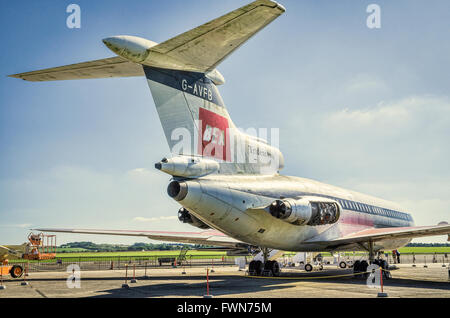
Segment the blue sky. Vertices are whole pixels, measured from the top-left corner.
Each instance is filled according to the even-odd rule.
[[[283,0],[287,12],[218,67],[228,81],[220,90],[235,123],[240,127],[280,128],[281,148],[286,158],[285,174],[311,178],[399,202],[412,211],[418,225],[431,225],[450,218],[450,149],[448,141],[450,134],[450,35],[449,31],[450,1],[391,1],[309,1]],[[169,178],[153,170],[153,164],[170,153],[146,81],[142,78],[40,83],[29,83],[5,77],[5,75],[114,56],[100,40],[111,35],[134,35],[161,42],[248,3],[242,0],[214,1],[201,0],[179,1],[64,1],[3,1],[0,12],[2,48],[0,55],[0,161],[0,243],[22,243],[30,227],[84,227],[112,229],[195,230],[176,221],[177,205],[168,198],[165,191]],[[366,7],[373,2],[379,4],[382,11],[382,29],[372,31],[366,27]],[[59,242],[86,240],[102,242],[132,243],[140,239],[59,235]],[[81,8],[81,29],[66,28],[66,6],[76,2]],[[421,241],[445,241],[444,237],[418,240]]]

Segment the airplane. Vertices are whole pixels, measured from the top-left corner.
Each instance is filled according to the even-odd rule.
[[[104,44],[118,56],[99,60],[14,75],[10,76],[32,82],[144,76],[147,80],[172,156],[157,163],[155,168],[171,176],[167,195],[181,205],[178,215],[180,221],[201,229],[192,233],[74,229],[37,229],[45,232],[132,236],[170,242],[200,244],[239,250],[259,249],[263,255],[263,261],[253,260],[249,265],[249,272],[257,276],[267,273],[277,277],[280,273],[280,265],[268,257],[273,250],[299,252],[333,252],[362,250],[369,253],[369,262],[377,263],[376,255],[382,251],[397,249],[406,245],[414,238],[427,236],[450,235],[450,225],[446,222],[433,226],[415,226],[412,215],[398,204],[353,191],[303,178],[286,176],[279,174],[284,167],[284,156],[278,148],[264,140],[238,130],[231,118],[217,87],[225,84],[225,77],[216,69],[220,63],[263,28],[285,13],[286,9],[280,4],[271,0],[257,0],[227,14],[159,44],[149,40],[132,36],[116,36],[103,39]],[[369,263],[364,261],[354,265],[354,271],[366,272]]]

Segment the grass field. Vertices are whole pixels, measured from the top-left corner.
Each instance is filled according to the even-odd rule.
[[[67,253],[57,253],[57,258],[91,257],[153,257],[176,256],[180,255],[180,251],[148,251],[144,252],[109,252],[101,253],[89,252]],[[400,254],[432,254],[436,253],[440,254],[449,253],[450,255],[450,247],[407,247],[399,249]],[[219,257],[226,256],[226,252],[210,251],[188,251],[186,255],[197,258],[208,257]],[[296,253],[288,253],[294,255]],[[321,253],[326,254],[331,255],[328,253]]]
[[[102,252],[98,253],[94,252],[87,252],[57,253],[56,258],[65,261],[72,261],[77,259],[81,261],[108,261],[148,259],[156,260],[158,258],[178,258],[180,251],[147,251],[145,252]],[[406,247],[399,250],[402,255],[415,253],[416,255],[425,254],[431,255],[436,253],[439,254],[450,253],[450,247]],[[226,257],[226,252],[212,251],[188,251],[186,255],[187,259],[222,259],[222,257]],[[286,257],[293,256],[297,253],[286,253]],[[320,253],[326,257],[332,255],[329,253]],[[352,257],[353,253],[344,253],[344,254]],[[50,260],[48,261],[40,261],[43,262],[53,262],[56,260]],[[361,251],[354,254],[357,255],[362,255]],[[391,250],[386,252],[391,253]]]
[[[98,261],[118,261],[141,260],[156,260],[159,258],[178,258],[180,254],[180,251],[148,251],[144,252],[89,252],[67,253],[56,253],[56,259],[68,262],[73,261],[89,262]],[[189,260],[200,259],[222,259],[222,257],[226,256],[226,252],[210,251],[188,251],[185,257]],[[56,261],[54,260],[43,260],[38,262],[45,263],[52,263]],[[9,259],[12,262],[20,262],[20,260]],[[30,261],[31,264],[39,261]]]
[[[120,252],[98,253],[91,252],[69,253],[57,253],[57,258],[80,257],[145,257],[178,256],[181,251],[147,251],[145,252]],[[430,254],[439,253],[437,254],[450,253],[450,247],[407,247],[399,249],[400,254]],[[221,257],[226,255],[226,252],[208,251],[188,251],[187,256],[198,257],[198,258],[205,257],[210,257],[212,256]],[[286,253],[289,254],[295,255],[295,253]],[[326,254],[331,255],[328,253],[321,253]]]
[[[420,254],[432,254],[436,253],[440,254],[449,253],[450,255],[450,247],[405,247],[398,250],[402,254],[413,254],[411,253]]]
[[[112,252],[98,253],[92,252],[70,253],[57,253],[57,258],[65,258],[88,257],[109,257],[113,258],[120,257],[163,257],[174,256],[178,257],[181,251],[147,251],[145,252]],[[209,257],[213,256],[216,257],[221,257],[226,255],[226,252],[208,251],[188,251],[186,255],[189,257],[191,256],[196,258]]]

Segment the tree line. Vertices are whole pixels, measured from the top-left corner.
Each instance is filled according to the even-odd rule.
[[[411,243],[406,246],[408,247],[450,247],[450,243]]]
[[[165,243],[158,244],[144,243],[136,243],[132,245],[126,245],[104,244],[98,244],[91,242],[74,242],[70,243],[63,244],[59,246],[61,253],[68,252],[75,249],[82,249],[91,252],[116,252],[139,251],[167,251],[180,250],[184,248],[193,249],[197,249],[206,248],[206,246],[200,245],[173,244]]]

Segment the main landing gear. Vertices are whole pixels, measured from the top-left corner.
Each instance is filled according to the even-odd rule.
[[[266,248],[262,248],[262,250],[264,261],[256,260],[251,261],[249,265],[249,275],[252,276],[275,277],[279,277],[281,272],[280,266],[277,261],[270,261],[268,258],[270,251]]]
[[[379,257],[380,253],[378,254],[378,258],[375,258],[374,246],[373,242],[368,242],[366,246],[362,244],[359,245],[369,252],[369,261],[363,260],[362,261],[358,260],[354,262],[353,267],[354,274],[358,274],[354,277],[366,277],[369,275],[367,271],[369,267],[369,264],[373,264],[377,265],[383,269],[383,276],[386,280],[392,277],[389,271],[389,265],[387,261],[382,259]]]

